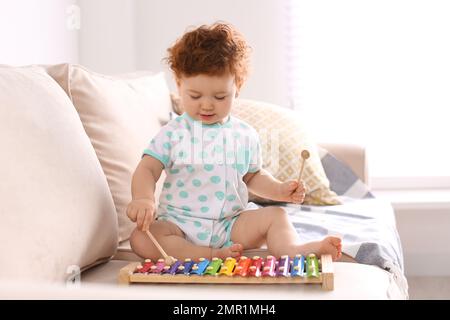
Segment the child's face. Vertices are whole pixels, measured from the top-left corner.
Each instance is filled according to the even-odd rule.
[[[179,92],[182,104],[186,113],[192,118],[206,124],[222,123],[228,116],[231,110],[237,91],[235,83],[235,77],[228,73],[221,76],[211,76],[202,74],[189,77],[181,77],[177,82]]]

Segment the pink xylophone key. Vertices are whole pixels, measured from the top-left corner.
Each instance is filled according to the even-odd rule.
[[[165,266],[165,260],[163,259],[158,259],[157,263],[151,267],[151,268],[150,272],[152,273],[159,274],[163,272]]]
[[[276,259],[274,256],[268,255],[264,261],[264,263],[262,273],[261,275],[263,276],[267,276],[272,277],[276,276],[276,271],[275,273],[276,265]]]

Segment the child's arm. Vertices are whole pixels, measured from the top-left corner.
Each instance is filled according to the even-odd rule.
[[[305,190],[303,183],[298,183],[297,181],[293,180],[282,182],[273,177],[268,171],[262,169],[254,173],[247,173],[243,178],[249,191],[258,196],[268,199],[278,201],[300,203],[304,202]]]
[[[133,175],[131,188],[132,196],[132,200],[128,206],[127,211],[127,215],[133,222],[137,222],[138,229],[147,230],[154,218],[155,206],[154,192],[156,183],[160,177],[163,169],[162,163],[158,160],[150,156],[144,156],[139,163]]]

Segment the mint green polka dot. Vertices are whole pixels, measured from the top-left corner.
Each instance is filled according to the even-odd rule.
[[[198,198],[199,201],[204,202],[208,200],[206,199],[208,199],[206,195],[200,195]]]
[[[192,184],[196,187],[200,187],[201,185],[201,181],[198,179],[194,179],[192,182]]]
[[[179,188],[180,188],[184,186],[184,183],[180,180],[178,180],[176,184]]]
[[[183,198],[187,198],[188,196],[188,192],[184,191],[181,191],[179,194],[180,197]]]
[[[173,206],[169,204],[167,207],[167,210],[170,211],[174,211],[174,207]]]
[[[208,233],[204,232],[201,232],[197,234],[197,238],[200,240],[206,240],[208,237]]]
[[[183,219],[177,216],[174,216],[175,219],[179,222],[184,224],[185,222],[186,224],[186,220]]]
[[[185,211],[183,211],[182,214],[186,216],[191,217],[192,216],[189,212]]]
[[[215,167],[211,164],[206,164],[205,166],[204,164],[204,169],[207,171],[212,171],[214,168]]]
[[[236,205],[232,207],[232,210],[235,211],[241,209],[241,206],[237,205]]]
[[[227,157],[230,158],[234,158],[235,154],[234,155],[234,151],[227,151],[226,154]]]
[[[231,128],[232,126],[231,122],[226,122],[228,123],[225,123],[223,127],[226,128]]]
[[[168,171],[172,174],[175,174],[179,173],[180,170],[178,169],[171,169]]]
[[[181,208],[186,211],[191,211],[191,208],[189,206],[183,205]]]
[[[228,195],[227,198],[228,201],[234,201],[236,198],[236,196],[232,194],[230,195]]]
[[[175,121],[180,122],[182,121],[182,117],[180,116],[176,118]]]
[[[168,131],[167,133],[166,131],[166,136],[170,138],[171,138],[173,134],[172,135],[172,131]]]
[[[211,239],[211,242],[214,243],[218,242],[220,239],[221,238],[217,235],[213,235]]]
[[[207,207],[203,206],[205,207],[201,207],[201,209],[200,209],[202,213],[205,213],[209,211],[209,207]]]
[[[217,145],[214,147],[214,151],[217,153],[222,153],[223,151],[223,147],[219,145]]]
[[[171,183],[170,182],[166,182],[163,184],[164,188],[168,188],[167,189],[171,187]]]
[[[240,137],[240,133],[239,132],[235,132],[234,131],[233,136],[235,139],[239,139]]]
[[[165,142],[163,145],[163,148],[169,150],[170,150],[172,146],[171,145],[169,142]]]
[[[173,196],[170,194],[168,194],[165,196],[168,201],[169,199],[169,201],[173,199]]]
[[[220,191],[216,191],[218,192],[215,192],[215,196],[219,199],[217,200],[223,200],[225,196],[224,192]]]
[[[198,156],[203,159],[208,157],[208,156],[207,152],[203,151],[202,151],[198,153]]]
[[[178,153],[178,157],[181,159],[183,159],[187,157],[187,153],[185,151],[181,151]]]
[[[193,223],[195,227],[201,227],[202,226],[201,222],[197,221],[194,221]]]
[[[216,184],[220,183],[221,179],[219,176],[212,176],[210,179],[211,182]]]
[[[189,173],[191,173],[195,171],[194,167],[190,165],[189,166],[188,164],[186,168]]]
[[[213,139],[217,136],[218,132],[214,130],[211,130],[207,132],[207,136],[211,138],[212,139]]]
[[[191,137],[191,143],[193,144],[197,144],[199,142],[199,138],[195,137]]]

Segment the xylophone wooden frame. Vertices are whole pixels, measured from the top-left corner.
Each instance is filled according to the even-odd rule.
[[[305,277],[245,277],[220,275],[216,276],[206,275],[172,275],[150,274],[139,274],[133,273],[141,262],[134,262],[129,264],[121,269],[118,276],[118,283],[124,285],[128,285],[131,283],[192,283],[199,284],[203,283],[212,284],[291,284],[321,284],[323,290],[334,290],[334,273],[331,255],[322,255],[320,260],[321,270],[319,277],[313,277],[309,278]]]

